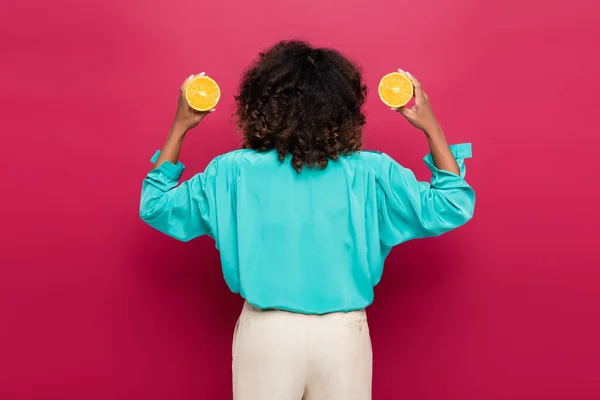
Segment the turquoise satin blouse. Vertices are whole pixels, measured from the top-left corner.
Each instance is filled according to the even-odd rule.
[[[150,171],[143,182],[140,209],[140,217],[153,228],[184,242],[205,234],[213,238],[220,253],[223,274],[228,287],[259,308],[274,308],[309,314],[315,314],[362,309],[373,302],[373,288],[381,279],[385,259],[392,247],[412,239],[439,235],[465,224],[473,215],[475,200],[474,191],[465,180],[464,159],[471,157],[471,144],[450,146],[460,168],[460,176],[436,168],[430,154],[423,159],[432,173],[431,183],[417,181],[413,173],[385,154],[365,151],[330,162],[325,170],[306,168],[296,174],[289,162],[289,157],[281,164],[275,151],[261,153],[251,150],[238,150],[220,156],[213,160],[203,172],[177,185],[184,168],[183,164],[166,162]]]

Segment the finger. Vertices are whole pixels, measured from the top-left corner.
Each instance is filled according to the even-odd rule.
[[[413,84],[414,88],[414,93],[415,101],[417,104],[421,104],[427,100],[427,98],[423,90],[420,82],[418,79],[408,72],[406,72],[406,76],[410,79]]]
[[[400,107],[391,107],[390,109],[399,113],[402,113],[402,110],[404,110],[407,108],[404,106]]]
[[[418,105],[425,105],[428,101],[428,97],[426,93],[421,89],[423,88],[418,88],[418,90],[415,86],[415,104]]]
[[[180,89],[183,93],[184,92],[186,87],[190,80],[194,78],[194,75],[190,75],[189,77],[185,79],[181,85]]]
[[[202,72],[197,75],[199,76],[205,76],[205,72]]]
[[[409,118],[413,116],[415,112],[415,107],[409,108],[405,107],[401,107],[397,109],[398,112],[407,118]]]
[[[419,86],[420,88],[421,84],[420,81],[414,76],[409,72],[407,70],[405,73],[406,75],[411,81],[415,87]]]
[[[216,110],[214,107],[213,109],[205,111],[200,111],[192,109],[193,112],[198,116],[203,118],[204,117],[207,115],[212,113],[216,111]]]

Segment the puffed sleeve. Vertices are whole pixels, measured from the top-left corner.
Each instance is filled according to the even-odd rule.
[[[386,247],[391,247],[412,239],[439,235],[461,226],[470,220],[474,214],[475,192],[465,180],[466,170],[464,160],[471,157],[471,144],[462,144],[450,146],[451,151],[455,158],[460,169],[459,175],[436,168],[430,153],[423,159],[432,173],[431,183],[418,181],[412,171],[402,166],[389,156],[382,154],[381,166],[378,176],[378,214],[381,242]]]
[[[197,175],[177,186],[178,182],[185,167],[182,163],[173,164],[167,161],[149,172],[143,182],[140,205],[140,218],[152,227],[178,240],[185,242],[205,234],[215,238],[217,225],[215,205],[217,194],[216,184],[219,165],[218,160],[214,160],[208,166],[204,172]],[[151,161],[155,162],[160,152],[157,152]]]

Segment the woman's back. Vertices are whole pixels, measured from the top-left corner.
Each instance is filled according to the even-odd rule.
[[[184,166],[165,163],[150,173],[144,183],[141,210],[142,218],[158,230],[183,241],[205,234],[214,238],[220,252],[224,276],[229,287],[259,308],[273,308],[309,314],[316,314],[363,309],[373,301],[373,287],[381,278],[384,260],[392,246],[413,238],[437,235],[461,225],[471,218],[474,199],[472,190],[461,177],[436,169],[429,157],[425,159],[433,173],[433,186],[417,181],[412,173],[384,154],[364,151],[341,157],[329,163],[325,169],[305,168],[298,174],[291,165],[288,157],[281,162],[276,151],[257,152],[248,149],[231,152],[216,158],[204,172],[175,188]],[[470,145],[460,145],[452,148],[464,174],[464,158],[470,156]]]

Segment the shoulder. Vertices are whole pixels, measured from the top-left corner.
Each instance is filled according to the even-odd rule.
[[[237,150],[231,151],[220,155],[216,157],[211,161],[207,167],[207,169],[236,168],[240,166],[248,156],[250,152],[254,152],[253,150],[243,149],[239,149]]]
[[[214,158],[211,164],[215,163],[226,164],[232,164],[241,162],[243,159],[249,155],[249,153],[254,152],[254,150],[246,149],[237,149],[239,150],[234,150],[220,155]]]
[[[361,151],[351,156],[350,157],[363,169],[373,173],[377,181],[390,179],[390,176],[398,174],[402,175],[410,171],[399,163],[389,155],[380,151],[366,150],[361,150]]]
[[[226,173],[231,176],[239,174],[241,170],[250,165],[279,165],[276,154],[272,151],[262,152],[258,152],[252,149],[239,149],[219,155],[212,160],[206,168],[205,172],[208,173],[219,174]]]
[[[382,152],[374,150],[362,150],[347,157],[347,159],[357,164],[362,168],[374,172],[377,176],[381,172],[382,168],[392,160],[388,155]]]
[[[376,165],[380,162],[382,154],[381,152],[373,150],[361,150],[344,157],[347,161],[353,162],[365,167],[371,167]]]

